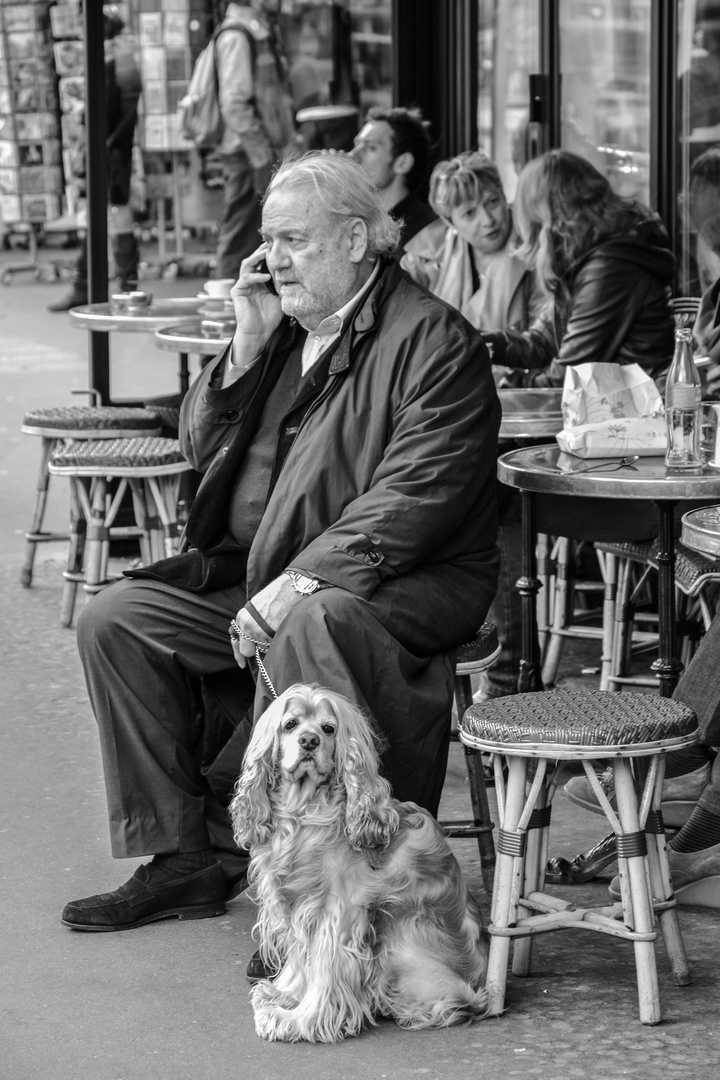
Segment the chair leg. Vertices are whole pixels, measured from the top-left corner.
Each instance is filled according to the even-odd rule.
[[[50,539],[61,539],[60,534],[43,533],[42,529],[47,502],[50,477],[48,469],[48,463],[58,441],[56,438],[42,437],[40,463],[36,485],[36,497],[32,521],[30,529],[26,536],[26,554],[20,577],[21,584],[25,587],[29,587],[32,582],[34,563],[38,542]]]
[[[626,897],[628,892],[632,907],[632,928],[637,934],[648,935],[645,940],[634,940],[640,1021],[651,1026],[660,1022],[661,1014],[654,939],[650,939],[650,935],[657,937],[654,924],[654,912],[648,876],[646,872],[646,855],[630,855],[625,860],[626,876],[621,873],[621,886],[623,897],[623,909],[627,914]],[[624,837],[632,837],[640,832],[636,789],[629,761],[621,758],[614,761],[614,774],[618,816]]]
[[[473,815],[474,826],[479,830],[477,839],[483,882],[488,893],[492,894],[496,861],[495,848],[493,837],[493,823],[491,819],[481,752],[464,745],[464,755],[468,776]],[[457,713],[460,720],[472,703],[472,687],[469,675],[456,675],[454,682]]]
[[[527,830],[523,880],[521,895],[527,898],[531,893],[543,891],[545,866],[547,857],[549,809],[547,795],[547,786],[543,785],[536,801]],[[515,938],[513,949],[512,972],[515,976],[528,977],[531,971],[533,936]]]
[[[555,685],[564,647],[564,637],[562,632],[572,621],[574,586],[573,556],[574,550],[573,540],[558,537],[558,553],[552,625],[542,666],[542,683],[547,688]]]
[[[510,951],[510,937],[502,934],[503,930],[514,925],[518,919],[519,891],[524,872],[524,856],[507,853],[503,850],[503,844],[499,843],[493,893],[488,964],[486,983],[490,1012],[499,1014],[504,1008],[508,963]],[[508,762],[509,771],[504,808],[502,814],[502,833],[515,834],[525,803],[525,788],[528,759],[511,755]]]
[[[482,879],[488,894],[492,895],[496,862],[496,856],[492,830],[494,825],[491,820],[481,753],[475,749],[465,746],[464,753],[469,783],[474,825],[480,830],[477,837]]]
[[[87,496],[81,477],[68,476],[70,488],[70,536],[67,559],[61,603],[61,625],[68,627],[72,625],[78,585],[85,579],[83,570],[87,525],[87,519],[83,506]]]
[[[106,524],[107,479],[103,477],[96,477],[93,484],[90,520],[88,524],[86,566],[84,590],[92,595],[101,587],[107,584],[106,577],[109,541],[109,531]]]
[[[602,645],[600,690],[609,690],[609,679],[612,672],[615,612],[618,584],[618,559],[614,554],[607,552],[601,563],[604,582],[603,612],[602,619],[603,630]]]
[[[651,895],[662,903],[670,899],[674,893],[668,864],[665,833],[661,814],[662,788],[665,770],[665,758],[660,758],[653,792],[652,807],[644,824],[648,848],[648,864]],[[672,907],[656,912],[658,921],[670,962],[674,981],[678,985],[689,985],[691,981],[690,969],[677,917],[677,907]],[[648,759],[638,759],[635,765],[644,781],[648,771]]]

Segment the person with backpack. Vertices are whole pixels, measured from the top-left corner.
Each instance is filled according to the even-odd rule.
[[[241,261],[257,248],[261,220],[260,199],[268,185],[273,165],[293,146],[295,130],[293,109],[286,83],[284,61],[277,48],[272,28],[266,18],[277,5],[275,0],[252,0],[246,5],[229,2],[222,22],[214,34],[215,59],[222,133],[217,148],[222,164],[225,195],[217,247],[217,277],[238,279]]]
[[[133,225],[133,214],[130,201],[133,145],[139,100],[142,92],[141,77],[128,42],[122,47],[107,50],[105,66],[105,90],[107,135],[108,233],[112,251],[118,291],[128,291],[138,288],[139,251]],[[64,297],[48,306],[49,312],[63,312],[88,303],[88,263],[87,240],[85,236],[73,271],[70,290]],[[125,30],[125,24],[115,4],[103,4],[105,43],[113,41]],[[74,175],[80,187],[84,189],[86,174],[85,144],[77,147]]]

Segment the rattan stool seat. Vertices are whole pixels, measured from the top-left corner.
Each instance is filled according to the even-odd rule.
[[[49,467],[51,472],[60,474],[95,475],[106,472],[116,475],[141,475],[148,470],[160,474],[166,471],[177,472],[191,469],[190,465],[180,452],[177,440],[158,437],[135,437],[128,439],[119,438],[110,440],[94,441],[77,440],[55,450],[50,460]]]
[[[530,974],[533,936],[562,929],[589,930],[634,943],[640,1021],[650,1025],[661,1021],[661,1013],[655,947],[659,923],[676,984],[689,984],[690,974],[678,921],[667,857],[661,805],[666,752],[697,740],[697,720],[693,711],[677,701],[645,694],[615,694],[604,691],[552,691],[517,695],[471,706],[461,721],[459,735],[466,747],[493,753],[499,819],[486,986],[492,1013],[504,1010],[510,945],[513,941],[512,973],[523,977]],[[552,805],[566,760],[579,760],[615,836],[622,902],[587,908],[544,891]],[[616,805],[611,804],[598,779],[593,758],[612,761]]]
[[[159,435],[162,425],[161,419],[156,412],[143,408],[104,406],[59,406],[29,410],[24,416],[21,429],[23,433],[55,438],[75,437],[104,439],[117,438],[120,431],[138,435]]]
[[[622,753],[640,755],[657,753],[658,747],[674,748],[695,741],[696,719],[694,711],[679,702],[644,694],[632,695],[612,694],[602,691],[557,691],[549,693],[529,693],[509,696],[481,705],[473,705],[466,713],[461,724],[461,740],[479,749],[528,755],[576,759],[581,753],[596,757]]]
[[[177,519],[178,498],[181,476],[191,470],[191,466],[181,453],[178,440],[153,436],[99,440],[74,440],[55,449],[48,463],[48,472],[68,476],[71,490],[71,537],[61,609],[61,623],[68,626],[72,623],[77,587],[81,583],[85,592],[91,595],[111,584],[108,574],[109,543],[119,509],[126,492],[131,494],[136,523],[131,532],[139,538],[142,562],[146,564],[175,554],[179,537]]]

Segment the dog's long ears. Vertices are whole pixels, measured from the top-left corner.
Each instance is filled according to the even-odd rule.
[[[260,756],[246,765],[236,785],[233,799],[230,805],[230,811],[235,841],[242,848],[248,849],[254,844],[266,841],[270,835],[272,820],[272,809],[268,794],[274,780],[271,762]]]
[[[356,848],[385,846],[398,827],[399,819],[393,805],[390,785],[379,773],[379,761],[372,729],[362,712],[338,695],[328,695],[339,721],[336,750],[336,764],[338,776],[346,791],[346,833],[349,843]]]
[[[244,758],[242,774],[237,782],[230,810],[236,842],[243,848],[268,840],[272,819],[272,808],[268,794],[276,782],[274,761],[277,751],[278,732],[288,699],[298,689],[294,685],[278,697],[256,722]]]

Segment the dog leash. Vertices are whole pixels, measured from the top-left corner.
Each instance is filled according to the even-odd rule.
[[[269,643],[265,642],[260,642],[241,630],[235,619],[232,619],[230,626],[230,635],[232,640],[237,641],[241,638],[251,641],[255,646],[255,659],[259,673],[272,694],[273,698],[277,699],[278,695],[269,676],[262,659],[262,655],[269,650]]]

